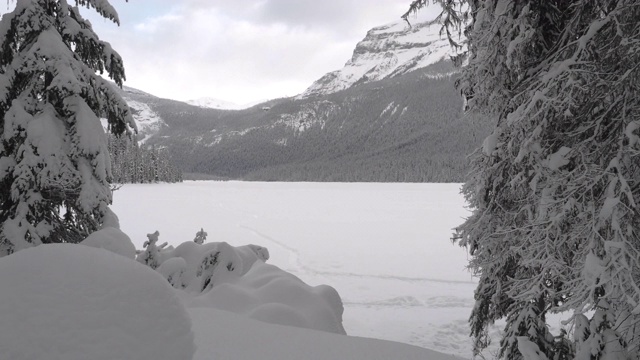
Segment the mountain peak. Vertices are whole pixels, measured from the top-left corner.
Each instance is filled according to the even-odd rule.
[[[204,97],[196,99],[184,101],[188,104],[204,108],[222,109],[229,110],[234,110],[242,108],[238,104],[231,102],[213,98],[209,97]]]
[[[375,27],[368,31],[364,39],[357,44],[352,56],[342,69],[328,73],[316,81],[297,98],[302,98],[333,93],[357,85],[405,74],[412,71],[434,64],[449,57],[453,52],[447,39],[439,35],[441,26],[432,19],[417,17],[408,21],[400,20],[386,25]]]
[[[249,108],[257,104],[264,102],[268,100],[263,100],[240,105],[235,103],[213,98],[207,97],[185,101],[186,103],[203,108],[208,108],[224,110],[240,110],[244,109]]]

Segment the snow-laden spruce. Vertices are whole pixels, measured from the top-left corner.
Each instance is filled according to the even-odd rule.
[[[483,113],[496,120],[496,130],[471,157],[472,169],[463,191],[474,212],[460,228],[459,243],[469,248],[472,256],[470,266],[479,277],[475,307],[470,319],[477,352],[487,346],[487,328],[498,319],[506,318],[507,324],[501,344],[499,358],[514,359],[540,351],[540,359],[637,359],[640,355],[640,246],[638,230],[640,226],[640,135],[638,131],[640,124],[640,4],[637,0],[555,1],[451,1],[437,0],[446,8],[442,16],[447,31],[465,27],[468,49],[468,65],[457,85],[467,99],[469,108]],[[546,315],[565,311],[575,313],[574,322],[583,324],[577,329],[587,332],[570,344],[566,334],[550,335],[546,323]],[[430,2],[419,0],[410,5],[414,11]],[[593,318],[585,321],[584,314],[596,309]]]
[[[109,131],[115,134],[129,132],[136,127],[127,105],[113,89],[111,84],[97,74],[105,71],[120,87],[125,76],[121,58],[108,43],[101,41],[93,31],[90,23],[82,18],[78,7],[69,5],[66,0],[18,0],[14,11],[4,15],[0,23],[0,137],[0,256],[42,243],[65,242],[79,242],[100,227],[113,197],[109,186],[110,166],[106,137],[99,118],[107,118]],[[92,8],[105,18],[118,23],[118,16],[107,0],[81,0],[75,4]]]

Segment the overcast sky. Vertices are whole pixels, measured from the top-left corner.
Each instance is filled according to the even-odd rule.
[[[87,14],[100,38],[111,43],[124,59],[128,85],[158,96],[180,100],[210,97],[242,104],[259,100],[296,95],[325,73],[341,68],[350,57],[355,46],[370,28],[396,21],[408,7],[411,0],[142,0],[110,0],[120,15],[121,26],[117,27],[109,22]]]

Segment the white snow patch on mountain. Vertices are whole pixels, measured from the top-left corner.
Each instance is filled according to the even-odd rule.
[[[238,104],[231,102],[223,100],[207,97],[202,97],[202,98],[190,100],[186,101],[186,103],[203,108],[208,108],[226,110],[239,110],[246,109],[261,103],[262,103],[268,100],[262,100],[248,103],[244,104]]]
[[[352,57],[342,69],[327,74],[315,82],[297,98],[304,98],[312,96],[333,93],[361,83],[366,83],[404,74],[436,63],[449,57],[453,52],[447,39],[439,34],[441,26],[436,23],[432,24],[431,20],[420,14],[414,18],[410,18],[411,26],[406,21],[402,20],[371,29],[362,41],[357,44]]]
[[[389,116],[391,116],[395,114],[398,108],[398,105],[395,105],[394,102],[392,102],[381,112],[380,117],[383,117],[386,113],[390,112]]]
[[[129,99],[126,100],[133,114],[134,119],[138,128],[139,143],[143,144],[152,136],[158,133],[158,132],[163,126],[167,126],[164,120],[154,111],[150,108],[148,104]]]

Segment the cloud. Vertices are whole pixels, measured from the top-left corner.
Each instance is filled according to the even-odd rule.
[[[362,39],[370,28],[397,20],[408,6],[407,0],[246,0],[185,0],[177,2],[166,0],[137,0],[126,3],[122,0],[112,0],[120,14],[122,27],[118,28],[103,21],[92,21],[100,37],[109,41],[124,59],[127,73],[127,85],[161,96],[182,100],[207,96],[240,103],[262,99],[296,95],[325,73],[340,68],[349,59],[357,42]]]

